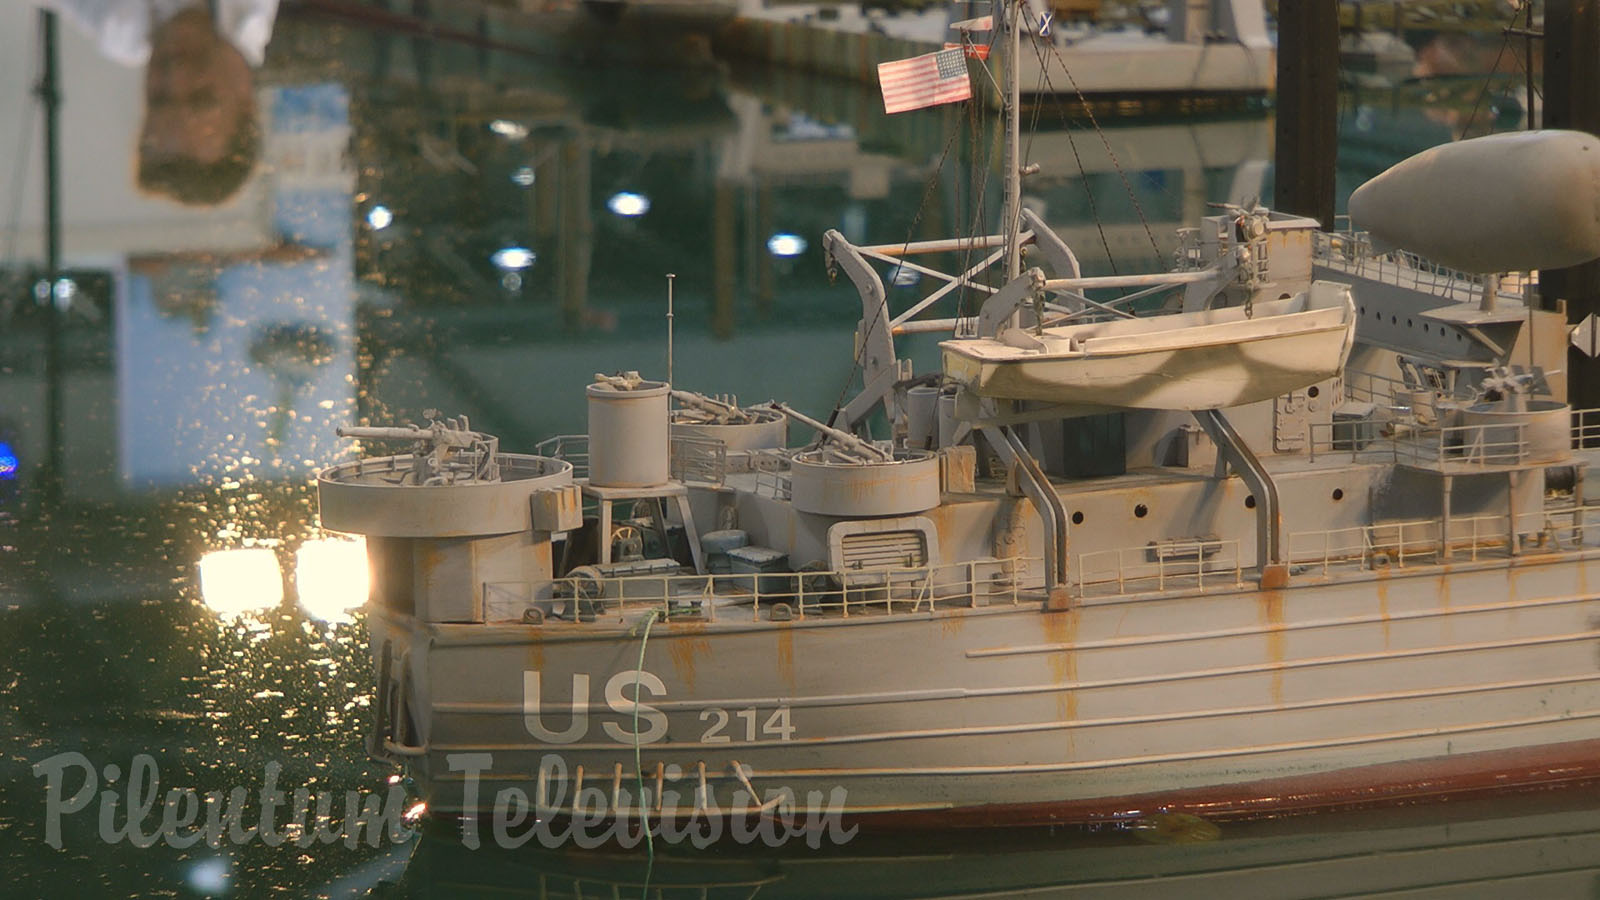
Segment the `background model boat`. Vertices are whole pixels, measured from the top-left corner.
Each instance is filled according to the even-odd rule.
[[[1028,3],[1025,52],[1020,55],[1021,95],[1029,103],[1060,99],[1059,109],[1068,116],[1081,115],[1080,93],[1102,113],[1141,109],[1157,113],[1250,106],[1268,96],[1274,87],[1275,55],[1259,2],[1169,2],[1161,22],[1107,23],[1097,28],[1070,21],[1066,4]],[[876,64],[938,49],[961,39],[950,23],[988,12],[988,4],[971,4],[971,9],[947,4],[892,11],[864,3],[773,3],[766,0],[741,0],[736,18],[721,30],[714,44],[720,56],[758,59],[877,85]],[[991,35],[974,32],[972,40],[987,47]]]

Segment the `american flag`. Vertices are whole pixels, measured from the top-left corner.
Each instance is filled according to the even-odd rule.
[[[878,71],[886,112],[890,114],[969,99],[971,92],[967,68],[962,49],[949,49],[906,59],[879,64]]]

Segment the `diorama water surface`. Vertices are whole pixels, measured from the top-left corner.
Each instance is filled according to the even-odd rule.
[[[895,242],[993,226],[1001,193],[984,104],[884,117],[874,90],[787,73],[581,65],[285,15],[254,83],[262,135],[261,164],[237,195],[216,206],[183,207],[139,193],[131,175],[142,106],[142,81],[69,30],[61,38],[61,280],[43,278],[44,166],[33,10],[20,5],[0,11],[0,444],[0,896],[503,896],[817,897],[1201,895],[1595,896],[1600,893],[1600,792],[1567,790],[1252,822],[1213,822],[1158,813],[1093,830],[856,836],[841,846],[726,842],[709,852],[585,850],[572,841],[501,847],[486,823],[475,850],[452,823],[426,822],[399,772],[366,759],[373,679],[361,615],[366,570],[358,543],[319,531],[311,474],[351,452],[333,433],[340,424],[418,421],[431,409],[464,416],[514,450],[584,427],[583,387],[597,371],[666,375],[669,274],[673,298],[672,379],[687,388],[828,413],[852,379],[856,293],[830,280],[819,237],[831,227],[858,241]],[[1023,154],[1042,169],[1026,183],[1027,201],[1070,241],[1089,273],[1153,271],[1168,264],[1178,229],[1218,204],[1272,196],[1272,118],[1063,125],[1068,99],[1039,108]],[[1469,132],[1519,127],[1513,88],[1464,78],[1363,87],[1341,97],[1339,196],[1406,154]],[[919,276],[909,269],[893,279],[903,309]],[[356,831],[363,811],[383,827]],[[926,362],[933,340],[911,344]]]

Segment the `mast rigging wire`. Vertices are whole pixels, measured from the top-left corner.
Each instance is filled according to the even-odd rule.
[[[928,178],[920,204],[908,228],[899,258],[903,260],[927,206],[938,184],[939,178],[951,149],[960,133],[959,122],[956,127],[951,129],[949,138],[945,144],[935,168]],[[861,368],[867,342],[862,341],[855,354],[851,365],[826,424],[833,426],[842,409],[852,381]],[[870,332],[882,316],[888,305],[886,296],[865,328],[858,332],[863,335]]]
[[[1092,126],[1099,137],[1105,150],[1127,193],[1154,252],[1159,267],[1165,260],[1151,229],[1141,204],[1103,129],[1094,113],[1091,105],[1076,82],[1059,49],[1052,40],[1050,44],[1051,51],[1060,65]],[[1055,98],[1063,120],[1063,127],[1067,126],[1065,110],[1060,104],[1059,98]],[[1041,67],[1045,72],[1045,81],[1049,83],[1048,66],[1041,57]],[[1036,43],[1035,50],[1042,55]]]

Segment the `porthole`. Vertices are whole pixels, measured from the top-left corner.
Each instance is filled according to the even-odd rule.
[[[1313,385],[1307,389],[1307,396],[1314,399],[1318,397],[1320,393],[1320,390],[1318,386]]]
[[[1247,509],[1254,509],[1257,505],[1256,498],[1252,495],[1250,495],[1245,498],[1244,504]]]
[[[1332,492],[1332,499],[1337,502],[1343,500],[1344,494],[1342,488],[1335,488]]]
[[[1134,509],[1134,515],[1138,518],[1142,518],[1146,517],[1148,513],[1148,507],[1144,504],[1137,504]]]
[[[1080,511],[1074,511],[1071,516],[1071,522],[1075,525],[1081,525],[1085,519],[1084,514]]]

